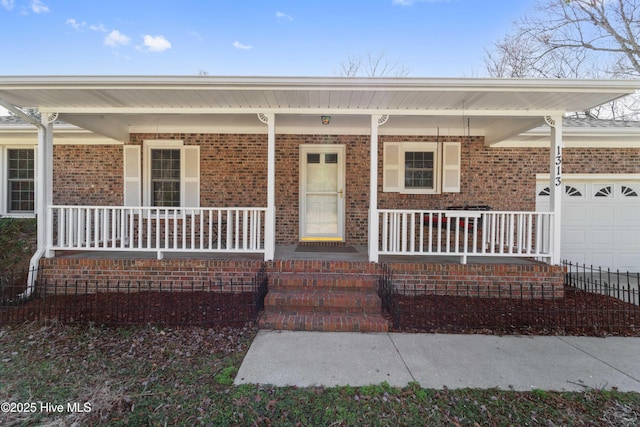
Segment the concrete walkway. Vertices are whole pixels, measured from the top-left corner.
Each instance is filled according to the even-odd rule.
[[[425,388],[498,388],[524,391],[533,389],[583,391],[589,388],[601,388],[640,392],[640,338],[608,337],[604,338],[555,336],[506,336],[380,333],[376,334],[273,331],[259,331],[246,356],[235,380],[236,384],[254,383],[281,386],[293,385],[301,387],[379,384],[384,381],[394,386],[404,387],[413,380]]]

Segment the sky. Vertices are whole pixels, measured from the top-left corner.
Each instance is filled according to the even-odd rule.
[[[486,77],[483,60],[484,50],[509,32],[513,22],[531,10],[535,0],[266,0],[100,0],[0,0],[0,75],[196,75],[202,73],[221,76],[339,76],[341,67],[351,57],[383,54],[386,61],[406,69],[409,77]]]

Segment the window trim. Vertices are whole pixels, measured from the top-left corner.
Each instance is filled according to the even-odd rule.
[[[198,146],[186,146],[183,140],[143,140],[142,167],[142,205],[146,207],[151,207],[151,194],[152,190],[151,171],[151,151],[157,149],[180,150],[180,208],[191,207],[199,207],[200,197],[199,187],[200,177],[199,153],[198,156],[198,169],[195,174],[195,178],[188,173],[186,169],[187,156],[187,148],[200,150]],[[186,185],[191,182],[192,183],[197,181],[198,185],[197,194],[195,197],[197,200],[196,206],[186,206],[188,200],[191,196],[187,190]],[[157,207],[160,208],[173,208],[171,207]]]
[[[437,178],[438,172],[438,152],[437,147],[434,149],[401,149],[400,151],[402,155],[400,168],[402,172],[401,176],[403,192],[407,192],[410,194],[417,194],[422,193],[431,194],[438,190],[438,182]],[[406,166],[408,153],[428,153],[432,154],[432,166],[431,171],[432,175],[431,179],[432,185],[431,187],[407,187],[407,168]],[[416,170],[420,170],[418,167]]]
[[[461,160],[462,152],[462,145],[460,141],[383,141],[382,166],[382,193],[414,194],[427,194],[460,193],[462,168]],[[435,153],[434,176],[434,189],[415,189],[405,188],[404,183],[405,168],[404,163],[404,156],[407,151],[412,152],[422,151]]]
[[[38,172],[37,168],[38,162],[36,146],[31,144],[12,144],[10,145],[0,145],[0,178],[2,181],[0,188],[0,217],[23,218],[36,218],[37,202]],[[34,211],[10,211],[9,200],[9,169],[8,160],[9,162],[8,150],[25,149],[32,150],[34,154]]]

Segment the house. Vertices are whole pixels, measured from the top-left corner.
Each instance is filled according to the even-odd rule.
[[[635,216],[640,180],[640,150],[637,127],[566,120],[566,112],[583,111],[640,89],[638,81],[580,80],[263,77],[0,77],[0,105],[14,111],[16,107],[37,107],[43,116],[31,129],[38,128],[37,149],[31,154],[16,148],[34,145],[0,135],[4,164],[33,164],[36,201],[29,203],[30,185],[12,177],[24,171],[4,171],[6,192],[0,214],[23,214],[34,209],[39,221],[39,256],[61,279],[73,269],[78,277],[130,277],[146,280],[154,269],[178,269],[197,258],[222,256],[230,262],[217,273],[227,275],[250,271],[249,264],[267,263],[282,274],[282,260],[305,257],[293,270],[314,270],[316,261],[330,259],[328,270],[335,271],[338,262],[353,258],[363,271],[382,263],[393,263],[397,279],[427,284],[451,272],[466,283],[481,283],[487,286],[524,282],[539,285],[541,276],[561,289],[560,256],[574,254],[586,262],[621,262],[620,266],[638,267],[638,228],[629,218]],[[578,239],[575,228],[583,225],[580,215],[598,211],[589,226],[616,211],[612,226],[622,220],[629,229],[617,230],[612,253],[604,255],[607,228],[588,237],[597,250],[577,252],[589,242],[565,251],[560,239]],[[582,193],[584,204],[572,205],[565,195]],[[212,259],[197,271],[198,275],[211,274]],[[96,258],[121,264],[106,269]],[[32,163],[19,161],[22,155],[33,155]],[[113,254],[128,254],[126,259],[115,260]],[[71,125],[53,126],[56,119]],[[191,264],[180,275],[195,270]],[[601,204],[608,196],[611,206]]]

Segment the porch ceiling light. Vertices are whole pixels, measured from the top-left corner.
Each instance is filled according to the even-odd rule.
[[[323,115],[322,117],[321,115],[321,121],[323,125],[329,125],[331,120],[331,116],[327,115]]]

